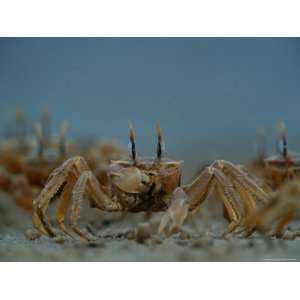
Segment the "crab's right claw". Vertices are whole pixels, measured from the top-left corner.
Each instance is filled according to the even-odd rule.
[[[183,189],[179,188],[178,188],[174,191],[173,196],[170,205],[166,213],[163,217],[160,224],[159,229],[159,234],[162,235],[163,233],[167,235],[168,236],[172,234],[182,225],[188,214],[189,208],[187,200],[188,200],[187,194],[185,193]]]

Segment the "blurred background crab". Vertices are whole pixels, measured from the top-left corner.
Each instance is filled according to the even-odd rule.
[[[286,227],[291,221],[300,219],[300,180],[296,178],[282,185],[278,190],[271,194],[266,204],[262,207],[258,209],[251,215],[247,219],[245,223],[245,227],[249,232],[248,236],[256,230],[261,233],[278,238],[292,239],[300,235],[300,227],[289,232],[286,231]]]
[[[244,166],[240,166],[268,195],[264,204],[255,208],[245,219],[242,231],[246,232],[246,238],[256,231],[280,238],[285,238],[296,237],[300,233],[297,231],[289,235],[284,235],[284,230],[287,224],[293,219],[299,218],[300,180],[300,154],[288,151],[287,141],[286,126],[282,121],[277,124],[278,142],[278,154],[267,157],[266,152],[266,142],[264,130],[257,131],[257,158],[249,162]],[[271,234],[269,231],[273,228]],[[276,225],[274,229],[272,225]]]
[[[2,141],[0,149],[0,188],[12,194],[16,200],[17,205],[30,210],[32,206],[32,200],[37,194],[45,183],[51,171],[65,160],[67,156],[67,152],[71,152],[74,146],[66,137],[67,123],[63,122],[58,136],[52,136],[50,128],[50,114],[45,110],[41,116],[41,120],[35,123],[33,134],[28,134],[26,130],[26,123],[24,113],[18,109],[16,113],[16,125],[15,134],[9,138]]]
[[[247,163],[245,167],[249,174],[253,174],[257,179],[259,184],[267,191],[275,190],[282,186],[285,183],[299,176],[300,172],[300,154],[289,151],[287,143],[287,132],[285,124],[282,122],[277,123],[278,143],[278,154],[272,155],[268,157],[266,154],[266,146],[265,135],[264,131],[260,130],[258,131],[257,152],[257,158]]]
[[[93,172],[101,184],[106,185],[108,181],[107,173],[109,165],[112,160],[121,160],[127,158],[127,149],[119,143],[107,138],[102,138],[91,144],[85,151],[81,151],[82,155],[86,160],[90,168]]]
[[[17,206],[27,209],[31,209],[33,198],[37,196],[40,191],[45,184],[50,173],[71,155],[80,154],[87,160],[89,166],[98,178],[100,182],[105,183],[107,169],[109,164],[112,159],[122,159],[127,152],[121,145],[109,139],[102,139],[95,142],[93,140],[87,144],[83,143],[80,147],[69,139],[67,136],[68,123],[64,121],[61,125],[59,133],[56,137],[52,134],[51,123],[51,115],[48,110],[44,110],[39,121],[34,124],[32,134],[26,130],[26,125],[27,121],[23,110],[17,108],[15,118],[15,129],[9,138],[3,139],[0,144],[0,189],[12,194],[16,201]]]
[[[257,131],[256,152],[256,159],[250,161],[243,165],[237,166],[240,168],[260,187],[269,195],[265,202],[267,206],[261,205],[259,206],[257,211],[266,209],[267,211],[270,204],[268,202],[274,191],[281,191],[282,186],[284,191],[289,182],[298,182],[294,179],[299,179],[300,183],[300,154],[289,151],[287,143],[287,131],[284,122],[278,122],[277,127],[277,154],[269,156],[267,156],[266,145],[266,137],[264,129],[260,127]],[[203,219],[215,219],[220,217],[220,203],[217,201],[210,201],[209,204],[194,211],[192,215],[192,225],[197,229],[197,220],[200,216]],[[246,235],[251,235],[256,228],[254,222],[251,227],[248,219],[247,224]],[[199,169],[199,173],[209,166],[213,162],[204,162]],[[226,208],[223,203],[223,216],[228,220],[230,220]],[[255,215],[256,210],[253,210],[250,215]],[[217,199],[216,195],[213,195],[213,199]],[[274,234],[279,237],[279,233]],[[207,214],[210,217],[206,218]],[[284,196],[281,197],[283,200]]]

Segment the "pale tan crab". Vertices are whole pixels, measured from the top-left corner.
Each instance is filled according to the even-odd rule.
[[[90,206],[105,211],[151,212],[166,211],[159,228],[160,233],[166,232],[171,233],[183,223],[189,212],[198,207],[207,197],[210,191],[215,190],[226,208],[230,221],[228,232],[235,230],[243,221],[245,216],[254,211],[256,206],[256,200],[265,201],[266,193],[238,166],[223,160],[216,161],[204,169],[198,177],[190,184],[181,186],[180,181],[183,161],[172,160],[163,157],[163,144],[161,132],[158,124],[157,129],[157,151],[155,158],[139,158],[136,151],[135,136],[134,129],[130,125],[130,160],[124,160],[112,161],[108,168],[107,175],[109,179],[107,185],[101,185],[89,168],[84,158],[77,156],[69,159],[51,173],[44,188],[34,202],[33,223],[34,227],[43,234],[54,237],[55,232],[47,215],[48,206],[52,198],[59,195],[60,199],[56,214],[56,220],[61,230],[71,236],[78,235],[84,239],[90,239],[89,235],[77,226],[82,202],[85,197],[89,200]],[[67,223],[66,218],[68,210],[70,214]]]
[[[64,162],[67,156],[67,149],[69,150],[70,146],[66,136],[67,125],[66,122],[62,123],[58,137],[52,137],[46,139],[44,128],[40,122],[35,123],[35,134],[30,141],[33,142],[31,151],[22,152],[19,147],[12,147],[6,146],[0,147],[0,190],[4,190],[12,194],[16,201],[17,206],[31,210],[32,208],[33,198],[35,198],[44,186],[50,173],[56,168]]]
[[[273,236],[277,238],[289,238],[289,236],[285,234],[285,227],[293,220],[300,220],[300,182],[299,178],[297,178],[287,182],[283,185],[276,191],[270,195],[268,202],[266,205],[258,209],[251,215],[246,219],[245,224],[246,230],[248,230],[248,236],[253,233],[255,229],[260,232],[264,234]],[[294,230],[291,232],[293,238],[300,235],[300,230]],[[253,230],[249,230],[250,227]],[[271,229],[274,227],[273,231]]]
[[[261,142],[259,147],[260,151],[257,159],[249,162],[246,166],[250,173],[256,175],[256,177],[261,179],[263,186],[265,190],[276,190],[286,183],[296,178],[300,178],[300,154],[289,151],[287,144],[287,130],[284,122],[279,122],[277,125],[278,136],[278,140],[280,148],[280,153],[266,157],[265,156],[265,143]]]

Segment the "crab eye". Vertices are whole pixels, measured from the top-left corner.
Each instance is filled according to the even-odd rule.
[[[286,140],[281,139],[278,143],[278,147],[279,153],[283,155],[284,156],[286,156],[287,150],[286,144]]]
[[[136,154],[135,139],[135,135],[133,127],[130,121],[129,124],[129,139],[130,141],[128,145],[129,156],[131,157],[134,162],[135,164],[136,162]]]
[[[165,150],[165,145],[163,141],[161,130],[159,123],[157,123],[157,150],[156,157],[159,162],[164,154]]]
[[[128,153],[131,158],[132,158],[132,145],[130,141],[128,144]]]
[[[287,156],[287,144],[286,131],[286,127],[284,123],[285,122],[279,122],[277,126],[278,128],[277,127],[279,138],[278,147],[280,152],[282,155],[282,156],[286,158]]]
[[[164,141],[161,141],[160,146],[161,152],[161,156],[163,156],[166,150],[166,147]]]

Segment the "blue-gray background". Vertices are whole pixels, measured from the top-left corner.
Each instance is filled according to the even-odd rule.
[[[127,129],[128,119],[132,120],[136,128],[139,149],[141,153],[148,155],[154,153],[155,137],[155,122],[159,120],[162,126],[169,156],[185,159],[188,170],[195,170],[201,161],[223,158],[238,162],[254,156],[255,131],[258,126],[264,126],[269,140],[269,152],[274,151],[275,135],[274,130],[277,120],[285,120],[289,130],[289,141],[293,148],[300,150],[300,84],[300,39],[264,38],[257,39],[223,38],[86,38],[72,39],[68,38],[12,39],[1,38],[0,43],[0,124],[3,130],[9,126],[15,107],[19,105],[23,106],[31,120],[35,120],[46,105],[54,115],[54,124],[57,130],[60,121],[66,119],[71,123],[70,133],[73,137],[85,135],[94,136],[111,136],[127,145]]]

